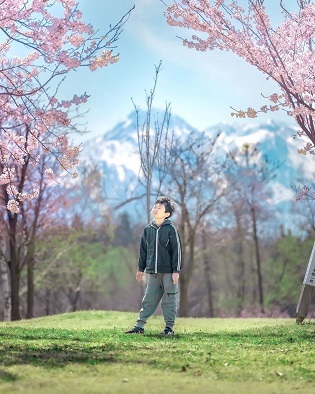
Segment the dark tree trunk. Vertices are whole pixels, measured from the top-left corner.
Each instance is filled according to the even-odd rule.
[[[10,273],[11,298],[11,320],[20,320],[20,301],[19,297],[20,283],[20,270],[19,261],[17,253],[16,242],[16,231],[17,215],[9,213],[10,236],[9,243],[10,256],[10,260],[8,264]]]
[[[32,258],[28,260],[27,271],[27,318],[33,318],[34,316],[34,262]]]
[[[20,304],[19,293],[20,287],[19,289],[20,279],[20,272],[19,268],[18,261],[15,254],[11,255],[11,260],[9,264],[10,272],[11,297],[12,308],[11,309],[11,319],[12,321],[21,319],[20,318]]]
[[[205,273],[205,277],[207,293],[208,309],[208,313],[209,317],[214,317],[213,295],[213,289],[211,275],[211,270],[209,257],[207,251],[207,246],[205,230],[203,228],[202,233],[202,244],[204,261],[203,262]]]
[[[70,290],[71,293],[69,299],[70,297],[71,306],[71,310],[72,312],[76,312],[78,308],[78,301],[80,297],[80,289],[71,290],[73,289]]]
[[[195,238],[194,234],[190,235],[188,248],[189,248],[188,258],[185,262],[185,266],[183,270],[183,274],[181,274],[180,279],[180,295],[179,316],[182,317],[189,317],[189,306],[188,297],[189,285],[194,268],[194,254]]]
[[[240,315],[240,313],[244,306],[245,294],[245,267],[244,256],[243,245],[242,228],[239,215],[236,214],[237,231],[236,244],[237,261],[238,271],[238,278],[237,297],[239,301],[239,309],[238,311]]]
[[[255,249],[255,253],[256,265],[258,281],[258,287],[259,303],[261,312],[264,313],[264,300],[263,285],[263,281],[261,267],[261,262],[259,246],[259,241],[257,231],[257,225],[255,208],[253,206],[251,209],[253,228],[253,237]]]
[[[0,280],[1,284],[4,303],[4,321],[11,321],[11,301],[10,288],[9,273],[9,269],[7,261],[9,261],[7,236],[3,234],[0,238],[1,249],[0,262]]]
[[[45,313],[47,316],[50,315],[50,302],[51,292],[49,288],[46,288],[45,293]]]
[[[187,317],[188,315],[188,281],[186,275],[181,275],[179,285],[180,283],[180,295],[179,312],[179,316],[182,317]]]
[[[80,297],[81,291],[80,285],[81,285],[83,275],[81,271],[80,271],[78,276],[77,281],[75,288],[70,288],[69,291],[69,295],[68,297],[70,301],[71,305],[71,311],[73,312],[77,311],[78,307],[78,302]]]

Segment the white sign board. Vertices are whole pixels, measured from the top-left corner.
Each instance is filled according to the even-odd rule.
[[[308,285],[313,286],[315,287],[315,244],[314,242],[313,248],[311,254],[306,272],[303,283],[304,284]]]

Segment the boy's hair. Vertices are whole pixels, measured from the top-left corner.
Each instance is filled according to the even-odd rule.
[[[162,196],[157,199],[154,205],[157,204],[161,204],[165,206],[165,212],[170,214],[169,217],[173,216],[172,215],[175,211],[175,205],[174,201],[169,198],[165,196]]]

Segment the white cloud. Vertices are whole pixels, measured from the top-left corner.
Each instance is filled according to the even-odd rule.
[[[284,186],[277,182],[272,183],[273,195],[269,200],[268,198],[267,202],[273,205],[275,205],[282,202],[288,201],[292,201],[294,198],[294,193],[292,189],[284,187]]]

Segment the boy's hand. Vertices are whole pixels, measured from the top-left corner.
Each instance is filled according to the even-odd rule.
[[[140,271],[137,271],[136,275],[136,279],[137,281],[141,281],[143,277],[143,275],[144,273]]]
[[[173,284],[176,284],[178,282],[179,278],[179,273],[173,273],[172,276]]]

